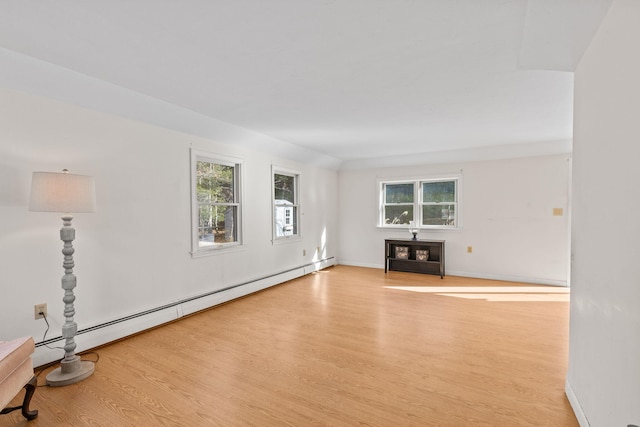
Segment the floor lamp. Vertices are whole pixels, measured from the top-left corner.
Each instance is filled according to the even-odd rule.
[[[72,243],[75,237],[75,230],[71,225],[72,213],[95,212],[95,189],[93,177],[71,174],[65,169],[63,173],[41,172],[33,172],[29,210],[39,212],[55,212],[62,213],[63,226],[60,231],[60,237],[64,244],[62,251],[64,258],[63,267],[65,272],[62,281],[65,323],[62,328],[62,337],[66,340],[64,345],[65,355],[61,361],[61,365],[46,376],[47,384],[51,386],[62,386],[76,383],[90,376],[94,371],[94,363],[89,361],[81,361],[80,357],[75,354],[76,344],[74,338],[77,331],[77,325],[74,320],[75,311],[74,304],[75,297],[73,291],[76,285],[76,277],[73,273],[74,262],[73,257],[74,250]]]

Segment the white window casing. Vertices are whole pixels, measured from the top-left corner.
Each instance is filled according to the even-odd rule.
[[[300,216],[301,212],[300,201],[300,172],[293,170],[272,165],[271,181],[272,195],[272,210],[273,214],[272,223],[272,242],[276,243],[294,240],[301,238]]]
[[[462,173],[458,173],[396,179],[378,179],[379,203],[378,228],[408,228],[413,224],[422,229],[441,230],[462,228]]]
[[[191,149],[191,170],[192,248],[191,253],[193,257],[219,253],[240,248],[242,244],[242,225],[243,221],[242,202],[242,159]]]

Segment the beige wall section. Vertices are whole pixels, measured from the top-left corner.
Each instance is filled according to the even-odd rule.
[[[638,101],[640,97],[640,56],[637,49],[640,36],[640,1],[622,0],[613,3],[600,29],[576,70],[575,81],[572,246],[572,270],[570,360],[567,387],[574,408],[584,426],[599,427],[640,425],[640,270],[638,242],[640,231],[637,214],[640,210],[639,184],[640,134]]]
[[[0,337],[6,339],[30,334],[40,341],[45,329],[45,323],[33,319],[33,304],[47,303],[51,327],[49,337],[59,336],[64,319],[60,278],[62,274],[62,243],[59,239],[60,215],[27,211],[32,171],[55,171],[66,168],[75,173],[93,175],[96,183],[97,211],[91,214],[77,214],[74,219],[76,235],[74,256],[78,281],[76,292],[76,321],[81,329],[190,297],[295,268],[314,261],[316,247],[321,246],[325,257],[333,256],[337,250],[337,171],[268,155],[251,149],[231,138],[218,140],[202,138],[40,97],[0,88],[0,284],[2,296],[0,302]],[[244,161],[244,247],[236,252],[193,259],[190,254],[190,147],[222,155],[242,157]],[[271,163],[298,170],[301,174],[302,240],[276,246],[271,243]],[[244,136],[234,128],[235,138],[252,138],[250,131]]]
[[[383,268],[384,258],[384,239],[388,237],[410,237],[407,230],[377,229],[378,201],[378,180],[419,177],[428,177],[434,174],[462,174],[462,204],[463,228],[459,230],[433,231],[420,231],[419,238],[446,239],[446,270],[448,274],[561,285],[567,285],[569,245],[569,199],[570,155],[549,156],[489,161],[341,171],[339,178],[339,217],[340,237],[339,263]],[[554,208],[563,208],[563,216],[553,216]],[[473,247],[473,253],[466,252],[468,245]]]

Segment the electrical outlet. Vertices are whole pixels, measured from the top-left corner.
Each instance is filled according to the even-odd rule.
[[[473,251],[473,247],[471,246],[467,246],[467,253],[472,253]]]
[[[320,246],[317,246],[316,251],[319,255],[321,251],[321,250]]]
[[[303,249],[302,254],[304,256],[306,256],[306,249]]]
[[[34,317],[36,320],[42,318],[44,318],[47,314],[47,306],[46,302],[41,304],[36,304],[34,307]],[[42,313],[44,314],[39,314]]]

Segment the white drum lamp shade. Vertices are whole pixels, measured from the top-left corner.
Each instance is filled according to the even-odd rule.
[[[77,213],[94,212],[96,208],[95,185],[93,176],[89,176],[66,173],[42,172],[33,172],[29,211],[42,212]]]

